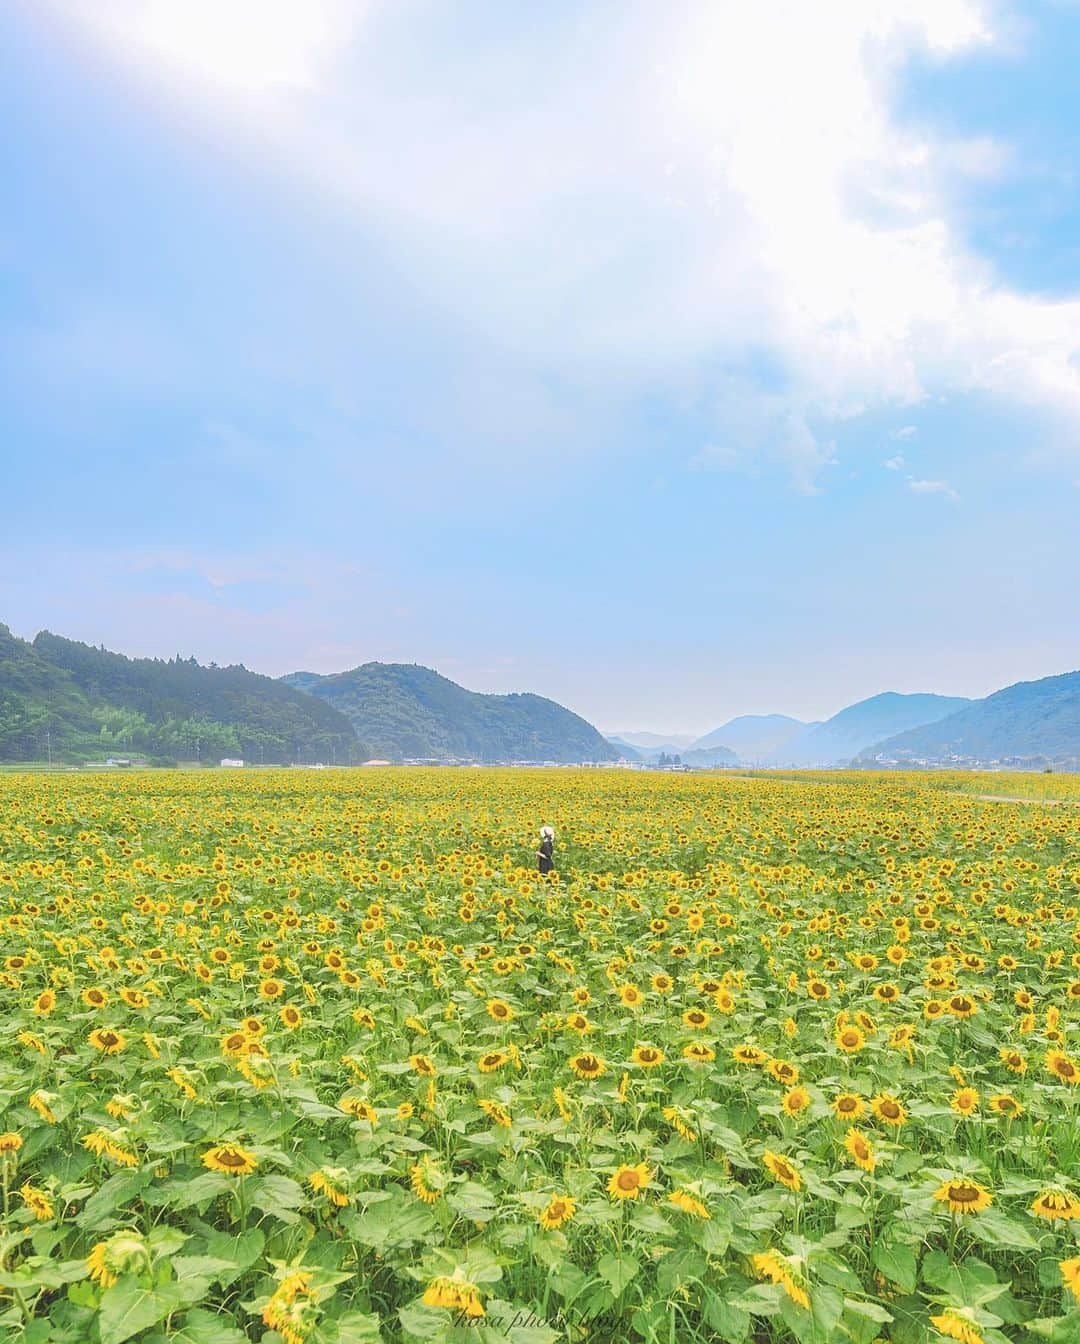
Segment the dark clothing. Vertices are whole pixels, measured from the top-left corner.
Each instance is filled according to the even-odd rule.
[[[537,855],[539,873],[544,874],[552,872],[554,867],[553,858],[554,844],[552,838],[546,837],[541,840]]]

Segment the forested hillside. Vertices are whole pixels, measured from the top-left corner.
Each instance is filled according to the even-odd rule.
[[[369,663],[344,673],[318,678],[301,671],[283,679],[334,706],[348,716],[360,738],[378,755],[389,759],[422,758],[454,758],[482,761],[554,761],[562,763],[616,760],[620,753],[588,722],[557,703],[533,694],[491,695],[469,691],[428,668],[417,665]]]
[[[78,761],[109,754],[139,752],[158,757],[210,761],[229,756],[267,763],[320,760],[353,763],[366,755],[348,721],[332,707],[241,666],[203,666],[193,659],[134,659],[42,631],[31,645],[0,625],[0,760],[56,759]]]

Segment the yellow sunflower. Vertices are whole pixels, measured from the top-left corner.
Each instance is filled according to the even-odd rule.
[[[622,1165],[612,1175],[607,1184],[607,1189],[610,1196],[617,1200],[636,1199],[641,1192],[650,1184],[653,1172],[645,1162],[632,1165]]]

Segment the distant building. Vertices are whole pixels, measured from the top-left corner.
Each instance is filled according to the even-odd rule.
[[[226,768],[241,768],[245,765],[244,760],[232,758],[223,758],[220,762],[221,767]]]
[[[366,766],[390,766],[391,764],[390,760],[380,759],[370,759],[362,763]]]

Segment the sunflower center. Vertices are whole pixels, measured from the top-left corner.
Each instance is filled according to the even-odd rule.
[[[980,1193],[977,1187],[967,1184],[957,1184],[949,1187],[949,1197],[953,1202],[963,1204],[973,1203],[977,1201]]]
[[[620,1172],[617,1178],[617,1185],[622,1190],[628,1191],[636,1189],[640,1182],[639,1174],[633,1170]]]

